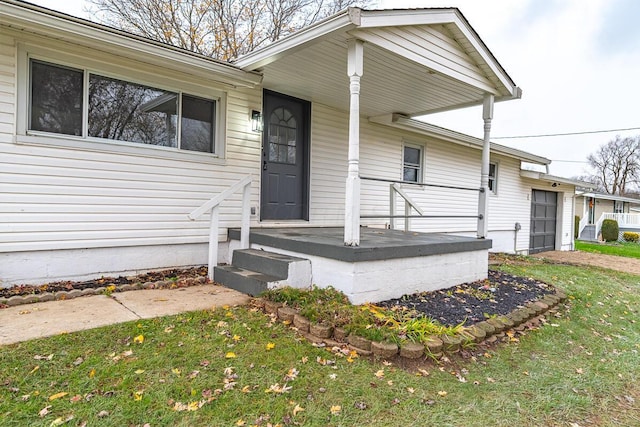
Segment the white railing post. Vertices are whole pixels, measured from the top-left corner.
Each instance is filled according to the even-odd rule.
[[[395,191],[394,184],[390,184],[390,229],[395,229],[395,225],[396,223],[395,219],[396,211],[396,196]]]
[[[250,198],[251,182],[245,184],[243,191],[242,208],[242,214],[241,237],[241,249],[249,249],[250,222],[251,209],[250,206]]]
[[[410,219],[409,217],[411,213],[411,207],[408,201],[405,200],[405,222],[404,226],[405,232],[408,232],[410,229]]]
[[[218,253],[219,213],[219,207],[222,202],[241,188],[243,188],[242,205],[241,242],[241,246],[244,250],[249,247],[250,224],[250,192],[252,180],[252,176],[248,175],[188,214],[189,220],[195,220],[199,218],[207,212],[211,212],[209,236],[208,267],[208,277],[212,282],[214,279],[214,270],[217,265]]]
[[[208,268],[208,276],[211,281],[214,281],[214,269],[217,264],[218,254],[218,241],[219,219],[219,205],[215,205],[211,210],[210,226],[209,235],[209,245]]]

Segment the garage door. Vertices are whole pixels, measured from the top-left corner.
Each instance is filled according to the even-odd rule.
[[[538,190],[532,190],[532,196],[530,237],[529,254],[552,250],[555,250],[556,228],[557,204],[557,193],[548,191]]]

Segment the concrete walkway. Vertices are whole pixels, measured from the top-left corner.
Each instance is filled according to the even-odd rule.
[[[234,306],[248,303],[250,296],[218,285],[201,285],[177,289],[162,289],[130,291],[112,294],[110,297],[105,295],[88,296],[68,300],[45,302],[21,305],[0,310],[0,346],[33,339],[94,328],[112,324],[177,314],[190,311],[209,309],[226,305]]]

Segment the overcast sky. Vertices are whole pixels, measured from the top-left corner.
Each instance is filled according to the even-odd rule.
[[[640,96],[640,26],[636,23],[640,15],[640,1],[633,0],[379,0],[380,7],[458,7],[494,55],[523,92],[523,99],[495,104],[492,132],[493,141],[552,159],[551,174],[569,177],[585,173],[587,155],[617,135],[630,136],[640,135],[640,129],[605,133],[555,137],[511,139],[498,139],[502,136],[535,135],[633,128],[640,128],[640,110],[637,106]],[[483,125],[480,107],[462,111],[426,117],[432,123],[482,138]],[[31,0],[35,3],[81,17],[89,18],[83,11],[84,0]]]

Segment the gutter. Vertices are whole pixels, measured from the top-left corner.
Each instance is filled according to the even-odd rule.
[[[368,118],[370,122],[401,129],[440,139],[457,144],[481,150],[484,142],[482,139],[437,126],[396,113],[392,114]],[[498,144],[491,143],[490,148],[492,152],[504,155],[528,162],[543,165],[547,165],[551,163],[549,159],[519,150]]]

